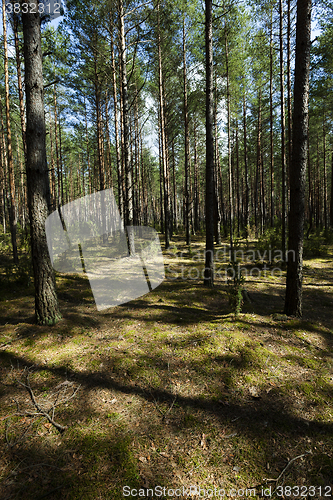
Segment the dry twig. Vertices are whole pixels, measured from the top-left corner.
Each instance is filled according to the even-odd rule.
[[[50,395],[48,399],[42,403],[38,401],[30,383],[30,378],[31,369],[25,368],[23,372],[24,382],[16,378],[16,382],[28,392],[32,405],[32,409],[22,410],[18,401],[12,398],[16,405],[16,412],[4,418],[6,420],[5,431],[5,438],[8,446],[12,448],[22,441],[38,418],[41,419],[46,418],[50,424],[54,426],[61,434],[68,428],[55,421],[55,409],[61,404],[66,404],[75,397],[80,387],[80,386],[75,388],[73,383],[67,380],[57,385]],[[9,432],[11,418],[16,416],[25,417],[32,419],[19,437],[14,441],[10,439]],[[70,389],[70,394],[68,394],[68,389]]]

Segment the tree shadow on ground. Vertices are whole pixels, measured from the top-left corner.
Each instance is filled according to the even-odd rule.
[[[104,498],[120,499],[119,483],[130,484],[134,487],[144,486],[147,476],[157,484],[160,479],[165,484],[173,484],[177,466],[171,461],[167,467],[159,465],[158,460],[150,465],[145,463],[146,474],[141,474],[133,454],[135,450],[135,433],[140,433],[154,440],[156,430],[147,418],[159,420],[161,427],[159,431],[173,439],[181,433],[192,433],[188,422],[195,428],[198,422],[212,420],[217,432],[223,434],[226,428],[229,436],[241,436],[255,447],[261,446],[263,435],[272,448],[272,454],[278,440],[287,442],[289,447],[296,448],[310,438],[325,442],[333,436],[333,424],[299,417],[293,407],[293,395],[276,388],[268,392],[262,391],[260,397],[243,397],[235,395],[235,383],[223,377],[224,365],[230,365],[236,373],[254,360],[228,354],[209,359],[215,365],[225,389],[232,396],[219,401],[204,394],[195,396],[176,394],[169,387],[170,376],[168,363],[157,355],[143,356],[136,360],[136,365],[149,360],[152,366],[157,366],[163,381],[159,387],[150,385],[138,374],[124,374],[112,371],[113,357],[102,357],[101,361],[108,369],[97,372],[80,372],[65,365],[55,367],[45,364],[33,367],[36,373],[48,373],[58,379],[65,377],[81,386],[80,397],[73,402],[74,412],[65,409],[61,416],[62,421],[72,424],[76,431],[69,429],[67,442],[52,443],[53,449],[48,448],[40,437],[24,444],[16,452],[15,459],[17,463],[14,476],[9,475],[8,492],[14,491],[13,496],[3,498],[19,498],[24,490],[26,498],[64,498],[97,498],[98,487],[104,491],[106,483],[112,489],[112,478],[117,477],[118,490]],[[100,390],[122,397],[134,397],[151,408],[143,415],[137,414],[138,427],[130,432],[121,426],[108,428],[105,424],[105,413],[92,402],[91,395]],[[325,457],[318,463],[316,480],[330,485],[333,458],[321,452]],[[6,353],[6,365],[25,367],[30,365],[29,359],[10,353]],[[208,359],[203,359],[196,363],[190,362],[186,366],[198,374],[204,367],[209,368]],[[30,482],[41,479],[40,496],[29,496]],[[16,491],[14,485],[18,477],[27,479],[25,488],[20,482],[20,489]],[[4,386],[2,397],[10,397],[12,388]],[[318,457],[313,451],[309,456],[312,466]],[[322,390],[329,395],[329,385]],[[169,413],[159,408],[173,408]],[[83,422],[93,425],[85,429]],[[31,492],[36,491],[31,484]],[[192,419],[185,419],[190,414]],[[103,463],[103,470],[98,469]],[[177,405],[172,407],[176,399]]]

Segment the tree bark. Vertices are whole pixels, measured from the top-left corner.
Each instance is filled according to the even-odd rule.
[[[110,18],[111,42],[111,60],[112,66],[113,88],[114,114],[115,134],[116,156],[117,170],[118,192],[118,204],[121,217],[124,217],[123,197],[122,180],[122,168],[120,151],[119,136],[118,106],[117,93],[117,84],[116,69],[114,48],[113,31],[111,17]]]
[[[133,176],[130,154],[130,143],[129,120],[128,87],[127,74],[127,70],[125,28],[124,21],[125,17],[123,0],[118,0],[119,31],[120,37],[120,65],[121,75],[122,97],[123,136],[123,152],[125,179],[125,206],[124,208],[125,224],[128,228],[127,231],[128,235],[129,251],[131,255],[135,254],[134,234],[129,227],[133,225],[134,214],[133,207],[133,191],[132,174]]]
[[[272,228],[274,226],[275,206],[274,183],[274,133],[273,110],[273,21],[272,17],[273,9],[271,10],[270,27],[270,185],[271,189],[270,198],[270,223]]]
[[[170,236],[169,231],[169,195],[168,182],[167,159],[166,157],[167,153],[166,148],[165,125],[164,106],[163,83],[162,58],[161,47],[160,20],[160,2],[158,2],[157,10],[158,20],[158,56],[159,86],[159,95],[160,117],[160,130],[161,152],[161,161],[163,184],[164,212],[164,223],[165,245],[165,249],[169,249],[169,240]]]
[[[35,308],[37,323],[51,325],[56,323],[61,317],[58,305],[54,275],[46,241],[45,222],[48,215],[49,183],[46,155],[44,101],[40,21],[39,14],[22,14],[24,41],[24,50],[27,128],[26,132],[27,142],[27,173],[28,203],[30,222],[32,258],[34,274],[35,292]],[[33,10],[33,2],[28,0],[28,11]]]
[[[290,168],[292,152],[292,96],[291,73],[291,0],[287,0],[287,97],[288,119],[288,149],[287,178],[289,178],[290,172]]]
[[[50,114],[49,124],[50,144],[50,148],[51,170],[51,207],[52,211],[56,210],[57,205],[56,196],[56,190],[55,169],[54,157],[53,144],[52,130],[51,115],[51,111]]]
[[[183,26],[183,89],[184,107],[185,149],[185,163],[184,167],[185,171],[185,222],[186,244],[190,245],[191,241],[190,218],[190,207],[191,203],[190,196],[191,189],[190,188],[189,161],[189,124],[188,115],[187,92],[187,76],[186,53],[186,36],[185,15],[184,13]]]
[[[330,213],[330,222],[332,229],[333,227],[333,154],[332,152],[331,165],[331,196]]]
[[[327,173],[326,152],[326,117],[324,113],[323,124],[323,202],[324,208],[324,227],[326,231],[328,228],[328,220],[327,199]]]
[[[54,90],[53,94],[54,102],[54,123],[55,135],[56,155],[57,177],[57,185],[58,189],[57,196],[57,201],[58,207],[62,206],[64,203],[63,197],[62,180],[62,174],[60,166],[59,146],[58,135],[58,130],[57,107],[56,87],[54,84]]]
[[[205,0],[205,37],[206,59],[206,203],[205,211],[206,213],[206,242],[205,261],[204,284],[212,288],[214,279],[214,107],[213,84],[213,58],[212,35],[212,0]]]
[[[285,311],[287,315],[302,317],[302,285],[303,263],[303,237],[305,194],[305,177],[307,157],[308,111],[310,60],[311,34],[311,0],[297,0],[296,49],[294,95],[294,105],[292,149],[292,158],[290,174],[290,205],[289,228],[289,249],[295,254],[288,261],[285,304]]]
[[[19,99],[20,114],[21,126],[22,138],[24,154],[25,161],[26,163],[26,128],[24,112],[24,101],[22,84],[21,67],[21,58],[19,45],[18,30],[18,16],[14,13],[13,20],[13,29],[15,42],[15,46],[16,62],[18,83]]]
[[[0,96],[0,108],[1,130],[1,154],[2,170],[3,180],[1,193],[2,203],[3,225],[3,231],[6,235],[7,227],[6,221],[7,189],[7,179],[8,167],[7,150],[5,137],[3,115],[3,110],[2,106],[1,93]]]
[[[280,29],[279,37],[280,41],[280,95],[281,117],[281,162],[282,184],[282,237],[281,248],[284,260],[285,260],[286,250],[286,237],[287,233],[286,220],[287,207],[286,180],[286,168],[285,135],[285,107],[284,84],[284,68],[283,45],[283,1],[279,0]]]
[[[226,68],[227,97],[227,124],[228,146],[228,169],[229,191],[229,217],[230,239],[230,249],[233,261],[234,256],[233,247],[233,217],[234,219],[233,210],[233,190],[232,173],[231,150],[231,118],[230,89],[229,66],[228,40],[227,33],[227,24],[225,20],[224,30],[225,32],[225,46]]]
[[[244,219],[244,224],[247,237],[248,236],[249,222],[249,198],[250,190],[249,183],[248,166],[247,143],[247,134],[246,111],[246,98],[244,93],[243,100],[243,123],[244,145],[244,156],[245,178],[245,196]]]
[[[18,264],[17,235],[17,227],[15,199],[15,187],[14,168],[12,148],[12,140],[11,131],[10,112],[9,89],[8,51],[7,42],[6,15],[6,2],[3,0],[2,4],[3,26],[4,56],[5,86],[5,102],[6,114],[7,136],[8,162],[9,187],[10,195],[10,223],[13,258],[15,264]]]

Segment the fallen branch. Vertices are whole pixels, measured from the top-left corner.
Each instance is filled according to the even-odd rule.
[[[61,404],[68,404],[76,395],[80,387],[74,387],[74,383],[67,380],[57,385],[50,394],[48,398],[41,403],[36,396],[31,386],[30,379],[31,368],[25,368],[23,371],[23,381],[15,377],[15,381],[27,391],[30,397],[31,406],[26,409],[21,407],[18,399],[12,398],[16,406],[16,411],[10,415],[1,418],[0,420],[5,420],[5,439],[8,446],[12,448],[18,445],[27,435],[34,424],[40,420],[46,418],[48,422],[58,430],[61,434],[68,428],[55,420],[55,409]],[[13,439],[10,432],[11,420],[14,417],[23,417],[23,422],[26,423],[26,419],[30,419],[24,429],[20,429],[19,433]],[[14,433],[17,434],[17,429]]]
[[[297,456],[290,460],[286,466],[282,471],[278,477],[277,479],[265,479],[266,482],[274,482],[276,483],[276,487],[272,494],[272,495],[276,492],[278,484],[284,473],[285,473],[292,463],[298,459],[302,458],[311,453],[310,451],[309,451],[304,454]]]
[[[306,452],[306,453],[295,457],[291,460],[289,461],[287,465],[280,474],[276,480],[276,483],[278,483],[282,476],[293,462],[298,459],[303,457],[310,453],[311,452]]]
[[[28,369],[26,376],[26,384],[18,380],[16,381],[27,390],[30,396],[32,402],[38,413],[25,412],[25,416],[29,416],[31,417],[38,416],[42,416],[46,418],[61,434],[68,428],[58,423],[54,419],[54,415],[56,406],[63,403],[68,403],[76,394],[81,386],[78,386],[72,394],[68,397],[59,401],[60,394],[61,388],[73,385],[71,382],[66,381],[56,387],[57,391],[54,403],[52,405],[47,411],[43,410],[43,409],[37,401],[33,391],[30,384],[29,377],[30,373]],[[52,416],[49,415],[52,411]]]

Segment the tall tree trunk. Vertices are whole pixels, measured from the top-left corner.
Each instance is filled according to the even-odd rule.
[[[274,182],[274,132],[273,109],[273,21],[272,17],[273,9],[271,10],[270,27],[270,186],[271,190],[270,197],[270,219],[271,227],[275,226],[274,225],[275,207]]]
[[[214,279],[214,187],[214,106],[213,83],[213,57],[212,34],[212,0],[205,0],[205,38],[206,60],[206,202],[206,206],[205,210],[206,216],[206,242],[205,261],[204,284],[212,288]]]
[[[24,112],[24,101],[22,84],[21,67],[21,58],[19,45],[18,30],[18,17],[15,13],[13,16],[13,28],[15,43],[15,47],[16,61],[18,84],[19,100],[21,127],[22,138],[24,154],[25,161],[26,163],[26,128]]]
[[[94,56],[94,76],[95,98],[96,114],[97,136],[97,150],[98,158],[99,180],[99,190],[104,192],[105,188],[105,176],[104,153],[104,143],[102,123],[101,108],[101,92],[100,83],[98,75],[97,60],[97,52]],[[98,40],[95,40],[96,45]]]
[[[233,258],[233,218],[234,218],[233,211],[233,190],[232,173],[231,150],[231,115],[230,92],[229,60],[228,44],[227,29],[227,24],[225,20],[224,31],[225,52],[226,62],[226,72],[227,94],[227,125],[228,147],[228,170],[229,192],[229,219],[230,241],[230,248],[233,261]],[[223,3],[224,12],[225,10],[224,1]]]
[[[326,152],[326,117],[324,113],[323,124],[323,194],[324,216],[324,227],[326,231],[328,228],[328,221],[327,200],[327,173]]]
[[[15,199],[15,187],[14,168],[12,148],[12,139],[11,132],[10,111],[9,88],[8,52],[7,41],[6,12],[6,2],[3,0],[2,4],[3,26],[4,57],[5,85],[5,102],[6,114],[7,136],[8,160],[9,189],[10,193],[10,221],[11,237],[13,256],[14,263],[18,265],[17,236],[17,227]]]
[[[58,306],[54,275],[48,250],[45,229],[45,221],[48,215],[49,187],[49,182],[46,158],[44,101],[41,41],[40,22],[40,14],[22,14],[24,41],[25,82],[26,98],[27,128],[26,132],[27,142],[27,176],[28,200],[31,234],[31,243],[35,290],[35,308],[37,323],[50,325],[56,323],[61,317]],[[28,0],[28,11],[33,10],[33,2]]]
[[[331,165],[331,197],[330,214],[330,220],[331,226],[333,229],[333,154],[332,152]]]
[[[219,197],[220,193],[218,187],[218,176],[219,160],[218,162],[219,154],[218,134],[217,119],[217,78],[215,73],[214,77],[215,81],[214,88],[215,86],[214,93],[214,141],[215,149],[214,166],[215,164],[214,173],[214,184],[215,188],[214,211],[215,237],[215,241],[217,245],[221,245],[221,241],[220,206],[220,201]]]
[[[109,105],[108,93],[106,89],[105,102],[105,128],[106,132],[107,150],[107,166],[106,170],[107,178],[107,187],[109,188],[113,188],[112,164],[111,157],[111,142],[110,138],[109,119],[108,107]]]
[[[196,122],[194,122],[193,137],[194,135],[194,231],[197,232],[200,230],[199,205],[200,206],[199,190],[198,165],[197,143],[196,126]]]
[[[175,162],[174,139],[173,137],[172,142],[172,170],[173,176],[172,174],[173,184],[173,228],[176,233],[177,233],[178,228],[177,230],[178,223],[177,216],[178,211],[177,210],[177,197],[176,184],[175,163]]]
[[[307,150],[308,166],[307,171],[308,169],[308,189],[309,193],[308,198],[309,222],[309,226],[306,237],[309,238],[310,233],[312,229],[313,221],[313,195],[312,180],[311,169],[310,148],[310,133],[308,133],[307,142]],[[308,124],[308,130],[310,130],[309,123]],[[309,117],[308,120],[309,122]]]
[[[262,98],[261,89],[259,90],[258,111],[258,119],[257,142],[257,153],[256,184],[256,198],[255,205],[257,206],[259,205],[260,224],[260,228],[261,234],[263,231],[263,214],[262,191],[262,178],[261,174],[262,170],[262,151],[261,138],[262,126],[261,121],[262,123],[261,112],[261,100]],[[256,223],[256,227],[257,229],[258,220]]]
[[[119,136],[118,106],[117,91],[117,86],[116,69],[114,48],[113,33],[112,24],[110,18],[111,40],[111,57],[112,67],[113,89],[114,113],[115,139],[116,151],[117,176],[118,184],[118,203],[121,217],[124,217],[123,197],[122,180],[122,168],[120,151]]]
[[[184,167],[185,171],[185,222],[186,244],[190,245],[191,234],[190,223],[190,203],[191,205],[190,196],[190,186],[189,163],[189,123],[188,116],[187,93],[187,75],[186,52],[186,36],[185,15],[184,13],[183,24],[183,92],[184,106],[185,148],[185,163]]]
[[[132,165],[130,155],[130,143],[129,120],[129,113],[128,92],[126,48],[125,29],[124,21],[125,17],[124,11],[123,0],[118,0],[119,31],[120,39],[120,64],[121,76],[122,98],[123,137],[123,152],[125,179],[125,183],[126,187],[125,192],[125,208],[124,212],[125,218],[125,223],[128,228],[127,230],[129,247],[129,251],[131,255],[135,254],[134,234],[130,227],[133,226],[134,215],[133,200]]]
[[[51,118],[51,114],[50,112],[49,127],[50,143],[51,175],[51,207],[52,211],[56,210],[57,205],[56,198],[56,190],[55,169],[54,155],[53,144],[52,127]]]
[[[5,137],[4,125],[3,116],[3,110],[2,106],[1,93],[0,95],[0,108],[1,130],[1,159],[2,165],[3,181],[1,195],[2,199],[3,215],[3,231],[5,235],[7,230],[6,217],[7,193],[7,178],[8,168],[7,147]]]
[[[169,249],[169,240],[170,236],[169,231],[169,196],[168,183],[167,160],[165,129],[164,103],[163,86],[162,58],[161,45],[160,16],[160,2],[158,2],[157,10],[158,20],[158,59],[159,81],[159,96],[160,118],[160,130],[161,152],[161,163],[163,183],[164,212],[164,223],[165,245],[165,249]]]
[[[62,204],[68,203],[68,190],[64,191],[64,176],[66,181],[66,173],[64,170],[63,166],[62,145],[62,136],[61,119],[60,112],[59,115],[58,124],[59,142],[59,160],[60,170],[61,190],[61,196]]]
[[[64,205],[63,195],[62,182],[62,174],[60,166],[59,146],[58,135],[58,129],[57,108],[57,104],[56,87],[54,84],[54,91],[53,95],[54,99],[54,120],[55,136],[56,154],[57,176],[57,184],[58,190],[57,197],[58,207]]]
[[[238,120],[236,123],[236,188],[237,210],[237,233],[238,239],[240,236],[240,229],[241,217],[240,196],[240,184],[239,163],[239,151],[238,130]]]
[[[283,0],[279,0],[279,8],[280,30],[279,36],[280,44],[280,95],[281,117],[281,161],[282,183],[282,242],[281,248],[283,256],[283,260],[285,260],[286,250],[286,215],[287,211],[286,174],[285,130],[285,108],[284,85],[284,68],[283,45]]]
[[[290,172],[290,168],[292,152],[292,95],[291,72],[291,0],[287,0],[287,97],[288,119],[288,163],[287,178],[289,178]],[[288,186],[287,188],[287,194],[288,192]],[[289,185],[287,182],[287,186]]]
[[[249,183],[248,162],[247,147],[247,134],[246,111],[246,98],[244,92],[243,101],[243,123],[244,145],[244,156],[245,178],[245,196],[244,219],[244,224],[247,237],[248,236],[249,216],[249,196],[250,192]]]
[[[85,126],[85,136],[87,160],[88,173],[89,179],[89,194],[93,193],[92,192],[92,179],[91,164],[90,160],[89,143],[88,125],[87,114],[85,98],[84,99],[84,106]]]
[[[296,48],[294,96],[293,136],[292,141],[293,146],[290,176],[290,204],[289,227],[289,250],[294,252],[293,258],[288,259],[285,305],[285,311],[286,315],[302,316],[302,285],[303,263],[303,238],[305,191],[305,178],[307,154],[308,114],[311,33],[311,0],[297,0]]]

